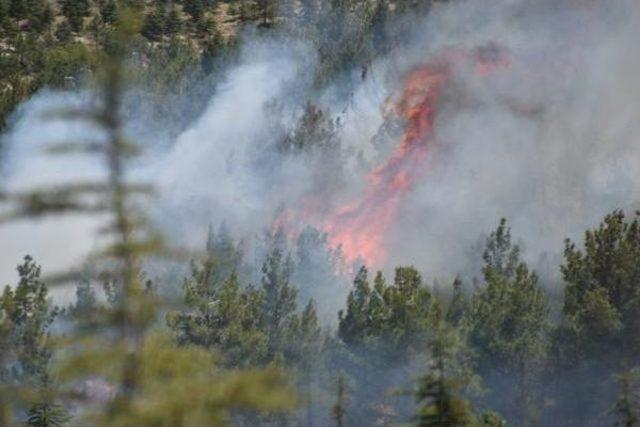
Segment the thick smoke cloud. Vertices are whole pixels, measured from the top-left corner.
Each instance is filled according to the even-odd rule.
[[[640,132],[636,119],[640,108],[637,80],[640,56],[631,46],[638,35],[639,5],[635,2],[559,2],[532,5],[522,2],[496,5],[463,3],[431,17],[436,45],[472,45],[494,42],[509,51],[510,64],[487,79],[468,74],[461,75],[454,93],[458,97],[443,108],[436,122],[438,142],[434,146],[426,176],[417,187],[400,222],[406,225],[395,236],[392,246],[404,243],[405,249],[396,260],[431,266],[435,272],[460,272],[469,261],[460,255],[477,240],[479,232],[489,232],[503,215],[509,220],[517,236],[524,241],[530,261],[537,262],[544,251],[553,258],[561,249],[564,237],[579,238],[586,227],[595,225],[607,211],[617,208],[631,209],[638,206],[637,169],[640,159],[637,141]],[[459,102],[461,92],[466,101]]]
[[[317,58],[307,46],[287,40],[255,41],[245,47],[239,63],[228,70],[205,111],[170,146],[145,141],[149,151],[134,173],[152,179],[159,191],[151,210],[156,223],[178,244],[202,249],[208,225],[225,221],[236,239],[257,240],[287,208],[292,229],[301,229],[305,219],[317,227],[335,207],[358,198],[366,185],[366,172],[384,160],[399,136],[387,99],[395,100],[407,72],[447,48],[471,48],[492,44],[507,52],[509,64],[486,78],[461,67],[442,100],[425,172],[402,202],[398,216],[386,239],[388,259],[379,268],[412,263],[431,277],[449,278],[459,272],[476,275],[477,250],[470,258],[470,249],[504,217],[510,221],[515,235],[525,243],[527,258],[538,265],[540,259],[557,257],[565,237],[579,238],[585,227],[594,225],[608,210],[638,206],[638,183],[640,88],[636,81],[640,65],[640,53],[633,45],[640,35],[640,6],[632,0],[539,2],[511,1],[454,2],[436,5],[408,43],[373,63],[365,80],[352,78],[346,91],[344,79],[312,98],[334,122],[338,144],[330,154],[319,148],[291,154],[278,148],[282,140],[293,131],[312,91],[312,70]],[[24,105],[7,137],[9,142],[7,182],[12,186],[54,177],[67,180],[76,170],[91,173],[96,164],[58,166],[23,148],[46,138],[77,137],[92,130],[51,126],[37,117],[44,107],[85,98],[42,92]],[[12,281],[13,267],[24,252],[34,253],[49,269],[63,268],[78,260],[83,252],[96,245],[90,222],[61,224],[44,220],[0,229],[3,244],[0,268],[0,282]],[[131,125],[132,138],[146,139],[144,129]],[[132,111],[131,122],[141,121]]]

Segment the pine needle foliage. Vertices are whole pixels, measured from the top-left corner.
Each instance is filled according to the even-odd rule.
[[[86,120],[103,132],[104,142],[58,143],[49,147],[51,155],[85,155],[97,157],[107,166],[105,181],[83,182],[2,195],[8,206],[2,220],[58,214],[99,214],[109,219],[102,232],[108,243],[91,257],[95,277],[106,283],[110,304],[97,319],[99,327],[85,329],[59,340],[55,374],[62,391],[49,396],[49,400],[34,406],[28,415],[32,425],[64,425],[66,416],[56,402],[62,398],[82,408],[77,415],[77,421],[84,425],[127,426],[194,426],[227,424],[232,409],[275,412],[291,408],[293,403],[287,379],[281,371],[274,369],[226,371],[218,368],[210,351],[192,346],[180,346],[159,331],[150,332],[162,303],[150,282],[143,279],[142,262],[150,257],[171,256],[158,234],[153,231],[144,215],[144,199],[152,193],[151,185],[132,181],[127,173],[131,160],[142,151],[123,134],[122,99],[127,79],[127,65],[132,37],[139,32],[139,20],[133,12],[119,10],[117,23],[107,37],[104,51],[96,53],[94,60],[99,70],[96,108],[90,111],[69,110],[52,112],[54,116]],[[77,392],[77,385],[97,377],[106,382],[106,393],[101,405],[90,392]],[[15,420],[8,405],[2,405],[1,415],[8,426]],[[32,392],[42,392],[48,384],[36,384]],[[58,277],[62,281],[74,275],[64,274]],[[3,393],[0,402],[6,401]]]
[[[420,405],[417,417],[417,427],[452,427],[469,426],[475,422],[470,404],[466,397],[468,390],[477,380],[470,369],[469,356],[465,353],[464,344],[457,331],[445,323],[438,314],[437,324],[429,347],[428,372],[420,379],[416,397]]]

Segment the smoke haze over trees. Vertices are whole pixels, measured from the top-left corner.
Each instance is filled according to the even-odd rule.
[[[247,426],[361,426],[384,425],[455,426],[633,426],[640,423],[640,225],[638,92],[640,7],[635,0],[488,1],[224,0],[135,1],[131,0],[0,1],[0,281],[7,286],[0,295],[0,425]]]

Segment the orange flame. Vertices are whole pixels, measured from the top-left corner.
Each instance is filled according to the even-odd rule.
[[[340,246],[347,261],[355,261],[359,259],[370,265],[380,265],[385,259],[384,239],[393,225],[403,199],[423,172],[430,147],[434,139],[434,127],[443,90],[450,81],[456,66],[470,62],[477,75],[486,75],[498,66],[505,65],[506,61],[502,51],[493,44],[470,52],[448,50],[439,55],[434,61],[416,68],[408,74],[402,94],[396,106],[396,113],[405,121],[405,132],[398,144],[384,163],[370,172],[367,187],[363,197],[338,208],[325,222],[324,229],[328,234],[330,245],[334,247]]]

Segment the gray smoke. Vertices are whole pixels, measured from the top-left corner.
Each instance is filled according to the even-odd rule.
[[[170,144],[153,144],[132,107],[130,136],[146,141],[147,154],[133,172],[155,182],[159,195],[149,210],[157,224],[176,244],[202,249],[208,225],[226,222],[235,238],[251,242],[268,230],[283,209],[301,212],[310,199],[323,201],[313,206],[309,219],[317,224],[338,205],[358,198],[366,184],[366,174],[392,150],[398,133],[383,131],[389,119],[383,111],[386,100],[398,93],[407,72],[448,47],[472,48],[494,43],[508,52],[510,64],[483,78],[465,69],[458,70],[437,117],[436,134],[423,175],[405,199],[387,241],[388,260],[382,268],[411,263],[431,277],[449,278],[458,273],[476,274],[480,253],[469,250],[505,216],[524,245],[528,260],[545,269],[540,259],[556,259],[565,237],[580,238],[585,227],[595,225],[607,211],[617,208],[631,209],[638,206],[638,193],[640,86],[636,81],[640,65],[640,51],[633,45],[640,35],[640,5],[634,0],[598,1],[504,1],[439,2],[416,30],[411,42],[372,64],[366,79],[343,80],[312,97],[334,123],[338,144],[331,155],[321,148],[296,154],[279,151],[278,144],[292,132],[312,91],[312,71],[317,59],[308,46],[287,39],[251,41],[244,47],[239,63],[229,69],[203,113]],[[5,139],[9,142],[7,186],[68,179],[97,172],[99,164],[57,163],[44,158],[32,148],[43,141],[90,136],[93,130],[41,120],[42,110],[72,102],[90,102],[88,94],[62,94],[42,91],[22,107]],[[55,222],[47,219],[0,228],[3,245],[0,261],[0,281],[12,282],[14,265],[25,252],[31,253],[49,269],[59,270],[79,261],[84,253],[98,244],[92,234],[93,220]]]

